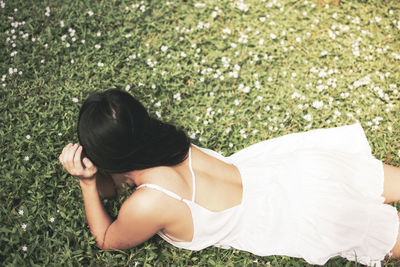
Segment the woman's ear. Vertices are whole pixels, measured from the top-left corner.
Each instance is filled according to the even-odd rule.
[[[97,189],[99,193],[100,197],[107,198],[112,198],[116,196],[116,190],[114,182],[111,176],[112,175],[101,173],[102,172],[97,172],[96,175],[96,183]]]

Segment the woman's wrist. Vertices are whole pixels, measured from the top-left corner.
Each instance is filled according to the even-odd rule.
[[[79,179],[81,189],[83,190],[88,189],[95,189],[97,190],[96,182],[96,178],[94,177],[90,179]]]

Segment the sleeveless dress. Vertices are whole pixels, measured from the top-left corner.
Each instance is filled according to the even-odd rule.
[[[372,266],[381,266],[380,262],[388,254],[396,242],[399,226],[399,219],[395,207],[385,204],[382,196],[384,179],[382,163],[372,156],[371,150],[362,128],[359,124],[334,128],[313,130],[301,133],[295,133],[254,144],[228,157],[224,157],[210,149],[198,148],[206,153],[237,167],[241,175],[243,191],[241,204],[219,212],[213,212],[195,203],[195,178],[191,161],[191,152],[189,148],[189,167],[192,175],[194,191],[191,200],[184,199],[174,193],[154,184],[143,184],[137,188],[146,187],[161,191],[170,196],[186,203],[191,212],[194,226],[193,240],[189,242],[179,242],[172,240],[162,232],[158,233],[160,237],[177,247],[192,250],[200,250],[212,245],[224,248],[234,248],[262,256],[278,255],[304,258],[308,263],[323,265],[332,257],[341,256],[353,261]]]

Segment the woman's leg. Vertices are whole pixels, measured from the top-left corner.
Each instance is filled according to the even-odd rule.
[[[383,163],[384,171],[384,191],[382,195],[385,199],[385,203],[390,203],[398,201],[400,201],[400,168],[384,164]]]

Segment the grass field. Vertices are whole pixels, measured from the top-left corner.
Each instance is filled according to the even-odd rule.
[[[293,0],[147,1],[115,0],[81,1],[47,1],[1,0],[0,5],[0,165],[0,200],[0,262],[5,266],[152,266],[156,265],[197,266],[213,265],[222,266],[270,265],[275,266],[308,266],[304,260],[280,256],[258,257],[241,251],[210,248],[197,252],[177,249],[155,237],[137,248],[118,252],[104,252],[96,248],[87,226],[78,181],[64,171],[58,161],[58,155],[68,142],[78,142],[75,130],[79,107],[90,92],[116,87],[126,90],[143,102],[152,115],[185,128],[195,144],[229,155],[255,142],[295,132],[350,124],[359,121],[363,126],[375,156],[388,164],[400,166],[400,1],[344,1],[339,5],[319,5],[317,0]],[[114,201],[105,203],[107,209],[114,217],[125,195]],[[358,266],[336,256],[325,266]],[[400,266],[400,261],[387,259],[382,266]]]

